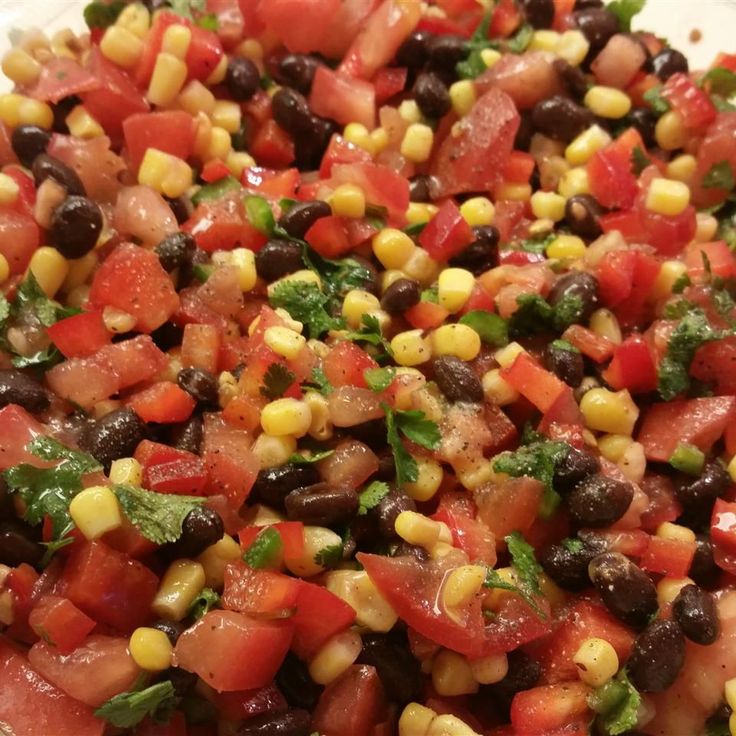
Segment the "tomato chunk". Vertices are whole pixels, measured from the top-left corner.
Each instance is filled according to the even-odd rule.
[[[68,654],[77,648],[96,625],[94,620],[87,616],[68,599],[55,596],[44,596],[33,609],[29,617],[29,623],[38,636],[57,648],[61,654]]]

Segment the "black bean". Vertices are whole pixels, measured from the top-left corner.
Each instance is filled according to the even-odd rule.
[[[656,145],[655,131],[658,118],[652,110],[642,107],[637,107],[632,109],[628,116],[628,121],[640,134],[646,147],[650,148]]]
[[[228,91],[234,100],[239,101],[246,101],[252,98],[258,90],[260,86],[260,73],[255,63],[249,59],[244,57],[232,56],[228,63],[226,77],[225,81]]]
[[[717,497],[726,491],[731,483],[730,477],[724,465],[718,459],[706,463],[699,478],[689,483],[676,486],[676,495],[686,512],[709,512]]]
[[[185,624],[177,621],[166,619],[161,619],[152,624],[152,628],[164,632],[172,645],[176,645],[179,637],[187,628]]]
[[[70,133],[66,120],[69,114],[77,105],[82,104],[81,98],[75,95],[70,95],[63,98],[56,103],[52,103],[53,119],[52,130],[57,133],[66,134]]]
[[[539,663],[521,650],[517,649],[508,653],[508,671],[502,680],[492,685],[483,687],[481,691],[490,695],[496,703],[503,711],[507,711],[515,694],[533,688],[538,682],[542,673],[542,669]]]
[[[589,587],[588,567],[592,559],[605,551],[606,545],[605,541],[590,535],[584,539],[575,539],[568,543],[553,544],[543,549],[540,554],[539,561],[545,572],[557,585],[566,590],[577,592]]]
[[[25,167],[30,169],[34,161],[38,155],[45,153],[51,138],[51,133],[35,125],[20,125],[13,130],[11,140],[11,144],[14,152],[20,161]]]
[[[717,565],[714,559],[712,542],[707,534],[698,534],[696,537],[696,551],[688,574],[700,587],[712,588],[716,586],[722,570]]]
[[[274,239],[268,241],[256,255],[255,260],[257,273],[265,280],[271,282],[289,274],[304,268],[304,264],[301,247],[296,242],[280,239]]]
[[[178,224],[182,224],[190,218],[194,208],[189,197],[184,195],[174,198],[163,197],[174,214]]]
[[[676,73],[689,73],[689,66],[687,57],[679,51],[673,48],[665,48],[651,59],[652,72],[664,82]]]
[[[24,523],[16,519],[9,519],[0,523],[0,563],[12,567],[25,563],[34,566],[39,563],[44,553],[44,548],[34,537],[32,530]]]
[[[532,139],[534,135],[535,130],[531,112],[527,110],[520,112],[520,120],[519,127],[516,134],[514,142],[514,149],[528,152],[530,148]]]
[[[316,57],[310,55],[296,54],[288,54],[281,59],[278,66],[277,76],[280,83],[293,88],[305,95],[309,94],[317,68],[322,64]]]
[[[554,286],[548,296],[548,301],[554,307],[563,300],[572,297],[578,297],[581,302],[580,320],[586,323],[598,304],[598,282],[592,274],[582,271],[570,271],[557,279]]]
[[[89,424],[80,436],[79,443],[80,447],[94,457],[108,470],[113,461],[120,458],[132,456],[137,446],[145,437],[146,426],[134,411],[127,409],[118,409]]]
[[[577,11],[592,8],[599,8],[604,6],[603,0],[576,0],[574,7],[574,10]]]
[[[178,557],[193,558],[215,543],[222,539],[224,532],[223,520],[217,512],[206,506],[197,506],[188,513],[182,525],[182,534],[179,540],[174,544]]]
[[[204,407],[211,406],[216,406],[218,402],[218,382],[215,376],[208,371],[198,368],[184,368],[177,374],[177,381],[178,385],[195,399],[197,403]]]
[[[390,701],[402,705],[417,699],[422,689],[422,676],[420,662],[411,654],[406,636],[398,633],[370,634],[363,638],[363,647],[356,663],[374,666]]]
[[[538,131],[551,138],[567,143],[571,141],[594,123],[594,116],[591,111],[568,98],[560,95],[556,95],[536,103],[532,113],[532,122]]]
[[[447,86],[444,83],[436,74],[430,73],[423,73],[419,75],[414,86],[414,94],[416,102],[423,115],[429,118],[439,118],[444,116],[450,109],[452,104]]]
[[[377,451],[387,446],[386,432],[386,428],[384,419],[380,418],[379,419],[369,420],[349,428],[346,435],[367,445],[375,451]]]
[[[387,446],[385,449],[381,450],[377,453],[379,462],[379,468],[374,475],[372,479],[388,482],[394,481],[395,475],[395,466],[392,452]]]
[[[323,688],[312,680],[307,664],[289,651],[275,677],[276,684],[290,706],[312,710],[316,704]]]
[[[312,116],[306,98],[295,90],[283,86],[274,95],[272,99],[272,112],[274,121],[284,130],[294,136],[310,127]]]
[[[155,251],[163,268],[168,272],[181,267],[191,264],[192,259],[197,247],[196,242],[190,234],[182,232],[176,232],[167,236],[155,247]]]
[[[103,225],[103,217],[99,207],[96,203],[84,196],[68,196],[54,211],[52,215],[49,233],[49,242],[55,248],[66,258],[71,259],[81,258],[93,249],[97,241]]]
[[[584,375],[584,361],[580,351],[558,346],[551,342],[546,348],[544,354],[544,358],[545,366],[567,384],[573,388],[577,388],[582,382]]]
[[[455,67],[457,63],[464,60],[468,54],[468,44],[467,40],[460,36],[449,34],[445,34],[430,37],[427,42],[427,51],[429,60],[434,67],[455,76]]]
[[[574,12],[573,17],[578,27],[583,33],[591,46],[591,53],[595,54],[603,48],[611,37],[620,31],[617,17],[605,8],[599,7],[593,7]]]
[[[305,128],[293,134],[294,140],[297,166],[302,170],[313,170],[319,168],[320,163],[333,135],[338,129],[333,121],[321,118],[315,115],[311,115],[305,123]]]
[[[720,630],[720,625],[718,611],[713,596],[696,585],[691,584],[683,587],[673,602],[672,607],[673,619],[679,624],[687,638],[700,645],[708,645],[714,643],[718,637]]]
[[[675,621],[659,619],[652,622],[636,639],[627,664],[628,675],[632,683],[639,691],[650,693],[662,692],[673,684],[683,665],[685,654],[685,640],[679,625]]]
[[[566,456],[556,464],[553,479],[553,484],[556,490],[562,493],[566,493],[570,491],[579,483],[600,471],[600,461],[596,456],[584,450],[570,447]]]
[[[353,253],[350,257],[355,261],[366,270],[364,274],[365,279],[362,288],[367,291],[375,295],[380,294],[380,280],[378,270],[372,262],[363,256]]]
[[[284,500],[289,493],[298,488],[314,484],[319,481],[319,473],[313,465],[305,464],[294,464],[290,463],[280,466],[261,470],[257,477],[251,493],[252,500],[259,501],[271,506],[282,509],[284,508]]]
[[[522,0],[521,5],[523,9],[527,22],[536,29],[551,28],[555,13],[555,8],[553,0]]]
[[[286,712],[278,714],[268,713],[248,719],[236,731],[237,736],[309,736],[311,729],[311,716],[308,710],[292,709]]]
[[[594,558],[589,565],[589,575],[607,608],[617,617],[627,624],[637,629],[643,628],[658,609],[656,588],[649,577],[644,571],[622,554],[615,552],[606,552]]]
[[[400,278],[393,282],[385,291],[381,299],[381,305],[384,310],[393,315],[397,315],[403,313],[420,302],[421,294],[421,288],[418,282],[412,279]]]
[[[13,497],[4,478],[0,474],[0,521],[10,518],[15,518],[15,513]]]
[[[454,356],[448,356],[436,357],[432,362],[432,366],[435,381],[444,395],[452,402],[482,402],[484,395],[480,379],[467,363]]]
[[[580,237],[592,240],[597,238],[603,233],[599,223],[599,218],[603,215],[604,210],[593,196],[588,194],[578,194],[568,199],[565,208],[565,217],[566,223],[572,232]]]
[[[401,45],[396,54],[396,61],[398,65],[412,69],[420,69],[426,62],[428,58],[428,53],[427,44],[431,36],[427,31],[414,31]]]
[[[466,269],[477,276],[499,265],[499,252],[498,247],[500,236],[498,229],[493,226],[478,226],[473,228],[475,239],[460,253],[449,260],[449,266]]]
[[[359,506],[358,494],[350,487],[335,487],[325,483],[317,483],[312,485],[298,488],[290,492],[285,499],[285,506],[288,518],[295,521],[321,526],[329,526],[347,523],[357,514]]]
[[[198,681],[197,675],[181,668],[172,666],[166,670],[161,675],[162,681],[169,680],[172,684],[176,695],[182,697],[190,693]]]
[[[395,525],[396,519],[401,512],[408,511],[416,511],[416,505],[413,499],[403,490],[394,488],[383,498],[376,509],[376,514],[378,518],[378,527],[379,531],[384,537],[391,538],[396,537]]]
[[[634,495],[634,489],[631,483],[596,474],[590,476],[578,484],[571,493],[567,500],[572,519],[579,527],[598,528],[609,526],[619,520],[626,512],[630,505]]]
[[[168,438],[169,444],[174,447],[198,455],[201,453],[201,449],[203,438],[203,420],[201,414],[195,414],[185,422],[171,426]]]
[[[151,337],[155,345],[160,349],[165,352],[173,348],[181,345],[183,334],[183,327],[176,325],[172,322],[167,322],[155,330],[151,333]]]
[[[588,89],[588,83],[585,76],[580,67],[571,64],[562,58],[558,58],[553,62],[553,66],[566,90],[572,97],[582,99],[585,95]]]
[[[320,200],[312,200],[295,204],[284,214],[280,218],[278,223],[290,236],[298,238],[303,238],[306,233],[317,220],[331,215],[331,209],[328,203]],[[303,268],[303,263],[298,267]]]
[[[733,710],[724,702],[709,716],[705,723],[705,734],[730,734],[728,723]]]
[[[42,385],[36,380],[16,369],[1,369],[0,374],[0,408],[12,404],[17,404],[32,413],[38,413],[48,408],[50,401]]]
[[[410,196],[410,201],[415,202],[427,202],[431,200],[432,184],[432,176],[422,174],[414,176],[410,180],[410,184],[409,188]]]
[[[44,153],[37,156],[32,165],[32,172],[36,187],[39,187],[46,179],[51,178],[66,189],[68,195],[84,196],[86,194],[83,183],[75,171],[59,160]]]

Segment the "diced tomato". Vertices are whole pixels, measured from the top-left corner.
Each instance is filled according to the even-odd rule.
[[[350,183],[359,186],[364,193],[368,203],[387,209],[390,221],[397,225],[402,225],[406,222],[405,213],[409,205],[409,185],[406,178],[387,166],[376,164],[359,162],[346,164],[335,163],[332,168],[332,182],[336,184]]]
[[[34,209],[36,201],[36,189],[34,179],[22,167],[15,165],[3,166],[3,172],[13,180],[18,186],[19,190],[17,199],[15,203],[15,209],[20,212],[30,216],[34,216]]]
[[[151,615],[150,607],[158,587],[158,577],[147,567],[98,541],[75,545],[68,557],[61,579],[63,594],[84,612],[100,623],[106,624],[122,632],[128,632],[146,622]]]
[[[432,259],[438,262],[446,261],[462,252],[473,240],[472,230],[461,214],[459,208],[452,199],[447,199],[441,206],[439,210],[422,231],[419,236],[419,243],[428,253]]]
[[[332,385],[337,386],[351,385],[366,388],[367,384],[364,375],[365,370],[376,368],[378,364],[366,352],[353,342],[345,340],[336,344],[324,360],[323,367],[325,374]]]
[[[186,112],[178,110],[171,110],[131,115],[123,121],[123,132],[132,170],[136,173],[148,148],[154,148],[185,160],[192,154],[196,129],[194,118]]]
[[[665,256],[677,256],[687,244],[691,242],[695,235],[696,229],[696,213],[694,207],[688,206],[681,214],[674,216],[668,216],[653,212],[644,207],[640,207],[640,215],[645,233],[644,241],[655,247],[659,254]]]
[[[57,395],[86,409],[90,409],[98,402],[108,398],[117,392],[120,387],[119,376],[110,360],[101,353],[97,353],[87,358],[74,358],[55,366],[47,371],[45,378],[47,383]]]
[[[657,386],[657,373],[652,353],[646,342],[640,335],[632,334],[621,344],[615,347],[613,358],[606,371],[602,374],[607,383],[616,390],[627,389],[633,393],[644,393],[655,390]]]
[[[32,216],[18,212],[7,206],[1,206],[0,211],[0,255],[3,255],[8,262],[11,274],[20,274],[24,272],[33,254],[40,245],[41,231]]]
[[[0,680],[2,684],[0,691],[0,721],[17,734],[27,736],[102,736],[106,722],[93,716],[92,709],[75,700],[40,676],[28,663],[25,656],[13,647],[6,638],[0,636]]]
[[[174,650],[174,661],[176,666],[199,675],[208,685],[221,692],[249,690],[266,686],[273,678],[284,659],[291,643],[293,628],[291,620],[271,620],[255,619],[234,611],[214,610],[209,612],[181,635]]]
[[[178,307],[179,300],[170,277],[163,268],[155,253],[131,244],[122,244],[116,248],[100,266],[94,276],[89,297],[90,303],[100,307],[113,306],[136,317],[136,330],[148,333],[165,323],[174,313]]]
[[[347,224],[345,218],[332,215],[318,219],[305,234],[304,239],[322,256],[328,258],[340,258],[353,249],[348,235]]]
[[[507,182],[521,184],[528,184],[536,165],[533,155],[526,152],[513,150],[503,170],[503,180]]]
[[[267,167],[287,167],[295,161],[295,149],[293,139],[273,120],[268,120],[259,128],[248,149],[260,165]]]
[[[668,462],[678,445],[682,443],[694,445],[704,452],[708,452],[712,446],[722,435],[729,423],[733,421],[736,404],[736,397],[723,397],[701,398],[654,404],[646,411],[638,437],[644,448],[647,459],[660,462]]]
[[[325,66],[320,65],[316,71],[309,99],[310,107],[315,114],[333,119],[342,125],[346,125],[351,122],[358,122],[370,129],[374,128],[376,113],[375,90],[371,83],[335,72]]]
[[[687,577],[696,549],[695,542],[667,539],[656,536],[651,536],[647,548],[642,555],[639,565],[646,571],[677,578]]]
[[[63,319],[47,328],[47,333],[52,341],[63,355],[68,358],[75,357],[87,357],[112,341],[112,335],[107,329],[103,321],[101,311],[89,311]]]
[[[320,178],[325,179],[330,177],[332,172],[333,167],[337,164],[356,163],[371,163],[372,159],[371,155],[363,149],[347,141],[338,134],[334,134],[323,156],[319,172]]]
[[[105,346],[97,353],[100,357],[107,360],[114,366],[118,381],[118,386],[120,390],[154,378],[167,364],[168,358],[155,344],[149,335],[139,335],[133,338]]]
[[[300,174],[298,169],[294,168],[283,170],[278,170],[259,167],[248,167],[242,173],[242,184],[248,189],[272,198],[292,198],[296,196],[300,180]]]
[[[736,503],[726,501],[719,498],[715,502],[711,518],[711,524],[710,531],[712,541],[720,547],[727,553],[732,554],[736,554]]]
[[[237,721],[254,718],[259,715],[283,712],[289,708],[286,700],[276,685],[272,683],[264,687],[256,690],[214,693],[212,699],[217,708],[219,713],[229,720]]]
[[[36,437],[48,434],[47,428],[20,406],[15,404],[11,404],[0,409],[0,446],[2,450],[0,454],[0,470],[5,470],[17,464],[26,463],[42,467],[48,464],[25,449]]]
[[[596,152],[587,164],[587,168],[591,192],[603,206],[609,208],[628,209],[633,205],[638,191],[637,178],[632,169],[632,151],[636,146],[645,151],[645,147],[638,132],[631,128],[601,151]]]
[[[731,395],[736,394],[736,356],[736,337],[727,337],[723,339],[706,343],[697,350],[690,369],[691,375],[698,380],[706,382],[714,386],[715,393],[722,395]]]
[[[384,67],[377,72],[371,81],[376,91],[376,102],[378,106],[381,106],[393,97],[403,91],[406,85],[408,73],[407,67]]]
[[[194,398],[176,384],[168,381],[161,381],[128,397],[127,403],[138,415],[143,421],[167,424],[172,423],[182,422],[190,417],[196,405]]]
[[[55,596],[44,596],[31,611],[29,618],[29,624],[39,637],[58,649],[61,654],[68,654],[78,647],[95,626],[95,621],[87,616],[68,599]]]
[[[331,31],[330,19],[340,11],[340,0],[272,0],[258,5],[258,16],[268,29],[292,52],[312,52],[321,50]]]
[[[566,385],[553,374],[540,366],[528,353],[521,353],[510,367],[502,369],[501,376],[542,412],[546,412],[565,389]]]
[[[85,69],[74,59],[63,57],[55,57],[42,66],[39,78],[28,94],[35,99],[46,102],[55,103],[69,96],[76,95],[96,89],[100,86],[100,82],[89,70]]]
[[[445,308],[438,304],[428,301],[421,301],[409,309],[403,315],[412,327],[425,330],[432,329],[441,325],[450,313]]]
[[[249,526],[239,530],[238,535],[242,549],[248,549],[255,540],[265,529],[270,528],[276,530],[281,538],[283,546],[283,560],[294,560],[299,558],[303,554],[304,546],[304,525],[300,522],[280,522],[261,527],[255,526]]]
[[[199,247],[208,252],[219,250],[231,250],[237,247],[245,247],[258,252],[266,242],[268,238],[246,222],[244,208],[240,198],[224,197],[224,199],[199,203],[189,220],[182,225],[182,230],[193,235]]]
[[[692,130],[702,129],[715,120],[717,111],[709,96],[693,82],[687,74],[679,72],[669,77],[662,88],[662,95],[682,117],[686,127]]]
[[[706,274],[705,264],[708,263],[709,271],[714,275],[725,279],[736,276],[736,262],[733,255],[725,241],[717,241],[713,242],[692,244],[685,253],[685,261],[688,267],[688,275],[695,281],[702,279]]]
[[[453,537],[453,545],[464,551],[471,562],[478,561],[494,567],[496,560],[495,538],[488,528],[482,523],[468,516],[462,514],[450,508],[441,508],[431,518],[448,524]]]
[[[280,615],[283,611],[291,609],[296,605],[301,583],[295,578],[267,570],[255,570],[243,564],[228,564],[225,569],[225,585],[222,597],[222,604],[224,608],[252,615]]]
[[[574,324],[567,328],[563,334],[562,339],[568,342],[579,350],[582,354],[598,363],[604,362],[612,357],[616,346],[613,342],[604,336],[598,335],[587,328],[580,325]]]
[[[141,464],[143,469],[143,483],[144,487],[156,492],[189,495],[197,495],[204,491],[207,481],[207,474],[202,459],[192,453],[150,441],[144,439],[136,450],[135,456]]]
[[[691,185],[693,203],[699,207],[709,207],[724,202],[729,193],[726,187],[703,187],[703,181],[715,165],[725,162],[729,167],[732,175],[736,175],[736,137],[734,133],[736,129],[736,113],[720,113],[713,124],[709,126],[698,150],[698,163],[694,180]]]
[[[529,478],[509,479],[501,484],[491,484],[483,486],[473,494],[478,508],[478,517],[494,534],[498,546],[504,544],[503,538],[515,530],[525,533],[531,527],[538,515],[543,489],[538,481]]]
[[[537,687],[519,692],[514,696],[511,706],[511,720],[517,736],[531,736],[539,734],[549,734],[556,729],[589,720],[592,715],[587,700],[591,690],[582,682],[569,682],[560,684]]]

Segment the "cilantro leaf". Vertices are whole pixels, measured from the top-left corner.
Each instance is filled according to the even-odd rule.
[[[65,317],[80,313],[81,310],[61,307],[50,299],[41,288],[32,272],[30,270],[24,280],[17,289],[12,312],[15,317],[29,315],[34,315],[44,327],[49,327]]]
[[[416,410],[408,410],[404,411],[396,411],[396,421],[401,432],[409,439],[415,443],[427,449],[434,450],[438,449],[440,445],[442,437],[438,427],[436,423],[426,418],[423,412]]]
[[[568,551],[574,554],[578,554],[582,552],[585,548],[583,541],[577,538],[564,538],[561,543],[564,548]]]
[[[311,370],[310,382],[304,385],[305,389],[312,389],[324,395],[328,395],[334,391],[334,388],[327,378],[326,375],[321,367],[316,367]]]
[[[547,233],[530,237],[522,241],[518,244],[520,249],[525,252],[533,253],[539,255],[543,255],[546,251],[548,246],[554,241],[557,236],[553,233]]]
[[[197,620],[201,618],[212,609],[218,606],[220,599],[219,594],[211,588],[205,587],[194,600],[190,606],[187,614]]]
[[[725,189],[731,191],[736,185],[736,181],[729,162],[722,161],[713,165],[703,178],[702,185],[705,188],[714,188]]]
[[[488,568],[486,573],[486,577],[483,586],[490,589],[497,589],[504,590],[515,593],[521,596],[530,607],[539,615],[545,617],[534,597],[523,588],[507,581],[503,579],[497,570]]]
[[[327,546],[318,551],[314,558],[316,564],[326,568],[335,568],[343,561],[344,546],[341,542],[336,544]]]
[[[390,489],[387,483],[379,481],[372,481],[359,495],[359,515],[366,515],[368,511],[378,506],[384,497],[389,494]]]
[[[271,237],[274,233],[276,225],[272,210],[270,205],[266,199],[257,195],[252,195],[245,197],[244,202],[248,221],[252,226],[264,235]]]
[[[508,327],[505,321],[499,316],[493,313],[482,310],[472,310],[464,315],[459,319],[459,323],[468,325],[480,336],[482,341],[495,347],[502,347],[508,344]]]
[[[390,367],[366,369],[364,372],[364,377],[369,388],[373,391],[379,393],[387,389],[393,381],[396,375],[396,368]]]
[[[553,349],[562,350],[575,353],[580,353],[580,350],[578,348],[567,341],[562,339],[551,341],[550,345]]]
[[[281,363],[272,363],[268,368],[264,376],[264,385],[259,389],[262,395],[270,400],[274,400],[283,396],[285,392],[294,382],[296,377],[294,373]]]
[[[728,98],[736,93],[736,74],[732,71],[723,67],[714,67],[701,77],[699,83],[701,87],[707,84],[710,92]]]
[[[243,559],[251,568],[256,569],[267,567],[273,564],[282,552],[283,548],[283,541],[279,532],[271,527],[267,527],[260,532],[256,538],[243,555]]]
[[[625,670],[621,670],[616,677],[595,690],[589,697],[588,702],[591,708],[598,713],[598,722],[604,733],[610,736],[618,736],[632,729],[637,725],[638,717],[638,710],[641,704],[641,696],[630,681]]]
[[[441,441],[441,434],[436,423],[426,418],[423,412],[415,410],[403,411],[393,409],[385,404],[380,404],[386,413],[387,440],[393,452],[397,475],[397,483],[401,485],[406,482],[415,482],[418,477],[418,467],[416,462],[404,446],[400,434],[419,445],[428,449],[435,450],[439,448]]]
[[[683,273],[682,275],[677,278],[672,287],[672,293],[677,294],[681,294],[686,288],[692,284],[691,280],[687,273]]]
[[[558,331],[563,331],[571,325],[580,321],[583,313],[583,302],[581,296],[570,294],[562,297],[553,307],[553,315],[552,319],[553,325]]]
[[[614,0],[605,7],[616,16],[619,22],[620,31],[630,31],[633,18],[643,10],[647,0]]]
[[[321,451],[313,452],[309,454],[295,453],[290,456],[286,462],[299,465],[307,465],[316,463],[334,454],[335,451],[330,449]]]
[[[469,51],[468,57],[456,65],[456,71],[459,77],[463,79],[473,79],[483,73],[487,68],[481,54],[483,50],[494,47],[496,44],[490,40],[488,36],[492,15],[492,10],[489,10],[483,17],[468,43]]]
[[[418,466],[416,462],[404,446],[399,434],[396,418],[396,412],[385,404],[384,409],[386,413],[387,439],[388,443],[392,449],[396,471],[396,477],[398,485],[402,485],[407,482],[415,482],[418,478]]]
[[[359,331],[351,331],[346,335],[347,339],[356,342],[364,342],[376,346],[381,346],[388,355],[394,355],[389,342],[383,336],[381,326],[377,316],[370,314],[364,314],[362,317],[362,326]]]
[[[148,716],[155,718],[169,712],[178,702],[173,684],[168,680],[156,684],[137,692],[126,692],[118,694],[106,702],[95,711],[95,716],[102,718],[118,728],[133,728]]]
[[[563,296],[553,307],[538,294],[524,294],[517,297],[518,310],[510,317],[508,328],[511,337],[525,336],[539,332],[554,331],[562,332],[570,325],[580,321],[583,311],[583,303],[581,297],[573,294]]]
[[[340,329],[343,325],[342,320],[333,317],[327,312],[326,307],[329,301],[329,297],[321,291],[315,283],[302,281],[287,281],[278,283],[270,296],[270,302],[273,307],[280,307],[286,310],[291,317],[305,324],[309,333],[309,338],[317,338],[329,330]]]
[[[660,85],[647,90],[643,95],[643,99],[651,106],[653,112],[658,115],[661,115],[667,112],[670,108],[668,101],[661,95],[662,89]]]
[[[335,260],[322,257],[305,242],[300,240],[302,247],[302,258],[306,267],[318,274],[322,282],[322,289],[328,298],[328,311],[336,312],[341,305],[342,298],[350,291],[357,289],[364,289],[372,279],[372,274],[367,266],[353,258]],[[290,240],[294,240],[293,236],[288,236]]]
[[[50,346],[29,356],[25,356],[17,355],[12,358],[12,365],[16,368],[34,368],[47,370],[59,363],[64,359],[60,351],[53,345]]]
[[[89,29],[93,29],[98,28],[105,29],[114,24],[122,11],[125,7],[125,3],[121,0],[116,0],[109,4],[97,1],[92,2],[85,7],[83,13],[85,22]]]
[[[173,12],[194,21],[193,12],[195,11],[201,13],[205,12],[206,8],[206,0],[168,0],[168,4]]]
[[[512,565],[516,571],[520,580],[521,587],[534,595],[542,595],[539,580],[542,569],[536,560],[534,549],[526,541],[520,532],[514,531],[505,538],[512,561]]]
[[[639,146],[635,146],[631,155],[631,165],[633,173],[638,177],[644,169],[651,165],[651,160]]]
[[[516,34],[507,41],[506,46],[508,50],[513,53],[520,54],[526,50],[532,41],[534,34],[534,29],[529,23],[524,23],[516,33]]]
[[[208,31],[217,32],[219,28],[219,21],[217,15],[211,12],[199,17],[196,21],[198,26]]]
[[[420,295],[420,302],[427,302],[435,304],[439,304],[439,296],[438,285],[433,286],[423,290]]]

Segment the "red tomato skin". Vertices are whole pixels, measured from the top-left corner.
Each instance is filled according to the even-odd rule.
[[[293,632],[292,622],[285,620],[266,620],[254,619],[234,611],[214,610],[208,613],[180,636],[174,651],[174,661],[177,666],[197,674],[209,685],[219,692],[227,692],[258,689],[270,683],[288,652]]]
[[[149,335],[139,335],[131,339],[105,346],[98,352],[98,356],[110,362],[115,368],[115,373],[117,374],[119,390],[131,387],[153,378],[166,367],[168,360],[167,356],[159,349]]]
[[[357,122],[362,124],[370,130],[375,126],[376,111],[375,90],[371,83],[332,71],[329,67],[320,65],[315,75],[309,99],[309,106],[315,114],[333,119],[342,125]]]
[[[709,264],[711,273],[716,276],[727,279],[736,276],[736,262],[725,241],[717,241],[713,242],[692,244],[685,253],[685,259],[688,269],[688,275],[696,282],[706,276],[705,267],[706,258]]]
[[[296,198],[300,177],[298,169],[292,168],[285,170],[278,170],[261,167],[249,167],[244,170],[242,176],[242,183],[247,188],[272,198]]]
[[[224,591],[222,597],[223,608],[252,615],[277,614],[296,606],[301,585],[297,579],[270,570],[254,570],[246,565],[233,563],[226,566]]]
[[[430,302],[420,302],[404,312],[404,317],[414,328],[423,330],[430,329],[440,326],[445,320],[450,313],[441,305]]]
[[[274,524],[270,524],[264,527],[249,526],[239,530],[238,535],[241,546],[244,550],[248,548],[260,533],[267,528],[272,528],[278,532],[281,538],[283,546],[283,554],[284,560],[294,559],[298,558],[303,554],[304,544],[304,526],[302,522],[279,522]]]
[[[261,166],[279,168],[287,167],[295,161],[295,148],[292,138],[272,120],[267,120],[260,128],[251,142],[249,150]]]
[[[602,375],[608,384],[616,390],[627,389],[633,393],[644,393],[655,390],[657,386],[657,373],[653,357],[650,348],[640,335],[632,334],[620,345],[615,348],[612,361]]]
[[[494,9],[489,30],[489,35],[493,37],[500,37],[504,38],[510,36],[519,25],[522,19],[521,15],[513,0],[502,0]]]
[[[128,632],[145,623],[151,616],[150,607],[158,587],[158,578],[148,567],[98,541],[84,543],[73,549],[67,560],[61,579],[62,593],[85,613],[100,623],[106,624],[121,632]]]
[[[352,248],[344,218],[336,216],[329,216],[318,219],[305,234],[304,239],[322,256],[328,258],[339,258],[348,253]]]
[[[438,262],[446,261],[462,252],[473,240],[472,230],[461,214],[459,209],[452,199],[447,199],[433,218],[428,223],[419,236],[419,244],[425,249],[432,259]]]
[[[60,654],[68,654],[78,647],[86,637],[95,628],[96,622],[79,609],[68,599],[55,596],[44,596],[38,603],[31,612],[29,616],[29,624],[39,637],[47,641],[57,648]]]
[[[503,538],[516,529],[524,533],[530,529],[538,514],[543,488],[538,481],[527,478],[519,479],[511,479],[502,484],[483,486],[474,493],[474,498],[478,508],[478,518],[489,528],[496,538],[497,547],[503,546]]]
[[[78,62],[70,58],[58,57],[43,65],[38,81],[28,94],[35,99],[46,102],[56,103],[68,96],[81,94],[98,88],[101,84],[90,71],[81,67]]]
[[[112,335],[106,328],[102,319],[102,311],[90,311],[66,318],[46,328],[47,333],[52,341],[64,356],[68,358],[77,357],[85,357],[90,355],[111,342]]]
[[[364,371],[378,367],[376,361],[357,345],[352,342],[346,340],[340,342],[332,349],[323,362],[323,369],[327,378],[332,385],[336,387],[350,385],[367,389],[367,385],[364,375]]]
[[[3,684],[0,690],[0,721],[8,726],[14,733],[28,736],[102,736],[106,722],[94,717],[92,709],[78,702],[45,680],[29,666],[25,656],[15,649],[6,638],[0,636],[0,680]]]
[[[144,422],[153,422],[166,424],[186,421],[191,415],[196,405],[194,398],[176,384],[166,381],[161,381],[129,397],[127,403],[139,416]]]
[[[566,385],[553,374],[540,366],[528,353],[521,353],[510,367],[502,369],[501,374],[515,389],[535,405],[540,411],[545,412],[549,410],[560,395],[565,391]]]
[[[711,520],[711,525],[710,529],[712,541],[728,554],[736,554],[736,503],[726,501],[722,499],[718,498],[714,505]]]
[[[11,275],[24,273],[33,254],[40,245],[41,233],[39,227],[31,216],[16,211],[8,206],[0,207],[0,254],[4,256],[8,262]]]
[[[731,395],[736,394],[736,347],[736,338],[729,337],[717,341],[709,342],[700,347],[696,353],[690,369],[691,374],[694,378],[714,385],[715,393],[719,395]]]
[[[690,129],[702,129],[715,120],[718,112],[707,94],[696,85],[687,74],[679,72],[669,77],[662,88],[662,95],[682,117],[686,127]]]
[[[46,381],[51,388],[58,396],[75,403],[86,409],[90,409],[98,402],[108,398],[117,392],[120,387],[119,377],[112,364],[105,356],[98,353],[86,358],[74,358],[53,367],[46,374]]]
[[[207,474],[205,470],[203,461],[197,455],[186,458],[181,458],[171,462],[163,463],[149,467],[144,474],[144,486],[154,492],[187,495],[201,495],[207,483]]]
[[[537,687],[517,693],[513,699],[511,707],[511,720],[517,736],[531,736],[535,734],[547,734],[555,729],[564,727],[582,719],[589,720],[590,710],[586,702],[591,690],[582,682],[569,682],[560,684]]]
[[[372,159],[371,155],[363,149],[347,141],[338,134],[334,134],[323,156],[319,172],[320,178],[325,179],[330,177],[334,166],[338,164],[361,163],[371,163]]]
[[[276,0],[271,2],[262,3],[258,6],[257,17],[291,52],[301,52],[320,51],[329,34],[331,27],[327,21],[340,11],[340,0],[288,0]],[[300,22],[295,23],[294,18],[300,18]]]
[[[587,328],[575,324],[567,328],[563,334],[562,339],[568,342],[580,350],[581,353],[598,363],[602,363],[611,358],[615,351],[615,344],[607,338],[597,335]]]
[[[376,91],[376,102],[379,107],[384,104],[395,95],[401,92],[405,88],[408,74],[408,69],[405,67],[385,67],[377,71],[374,77],[371,81]]]
[[[646,571],[678,578],[687,577],[696,549],[695,543],[661,538],[656,536],[650,536],[647,548],[642,556],[639,565]]]
[[[136,173],[148,148],[153,148],[185,160],[192,154],[196,129],[194,118],[186,112],[178,110],[134,114],[126,118],[123,123],[123,132],[132,170]]]
[[[208,252],[219,250],[231,250],[237,247],[245,247],[255,251],[260,250],[267,241],[267,237],[246,222],[242,202],[238,199],[226,197],[221,200],[200,203],[189,218],[183,225],[181,229],[193,235],[199,247]]]
[[[25,449],[34,438],[47,434],[48,430],[22,407],[12,404],[0,409],[0,446],[3,450],[0,454],[0,470],[4,470],[21,463],[28,463],[41,467],[48,465]]]
[[[606,207],[611,208],[627,209],[633,205],[638,190],[636,177],[631,170],[631,159],[630,154],[627,150],[616,148],[609,148],[596,152],[587,165],[587,169],[590,182],[591,193]]]

